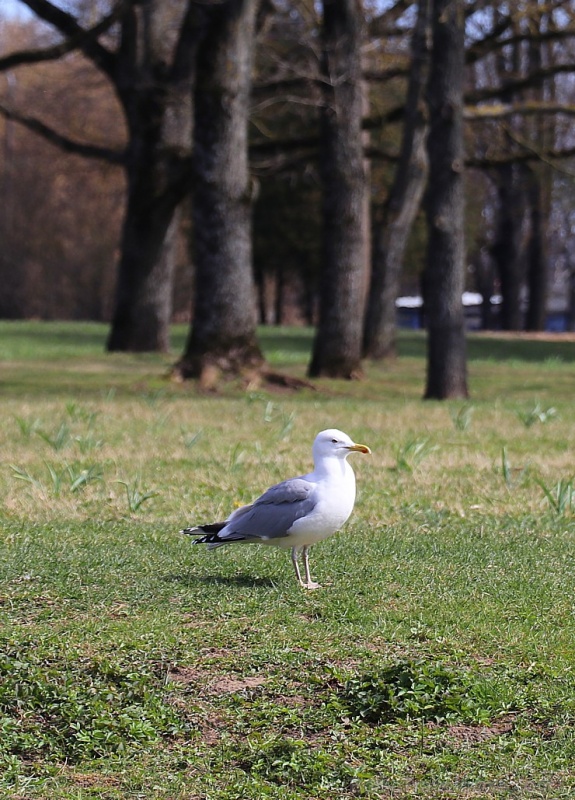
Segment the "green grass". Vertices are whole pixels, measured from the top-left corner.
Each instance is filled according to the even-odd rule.
[[[333,800],[337,798],[569,798],[575,793],[575,539],[572,401],[575,343],[476,336],[469,339],[471,399],[465,403],[422,402],[425,341],[419,333],[402,334],[398,362],[368,368],[364,382],[317,382],[317,392],[245,392],[235,382],[208,396],[166,379],[168,368],[184,344],[185,328],[175,329],[173,356],[104,356],[105,327],[85,324],[1,323],[0,530],[0,798],[100,798]],[[327,426],[339,426],[374,450],[372,457],[354,456],[358,487],[357,509],[344,531],[311,550],[312,573],[325,587],[309,594],[297,587],[287,553],[254,546],[205,551],[177,533],[186,524],[221,517],[277,480],[309,470],[314,433]],[[311,343],[310,330],[262,330],[265,352],[274,366],[303,377]]]

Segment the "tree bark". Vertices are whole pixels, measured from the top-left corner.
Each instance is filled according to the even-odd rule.
[[[360,375],[363,318],[368,252],[368,201],[362,141],[362,123],[363,93],[360,52],[363,30],[363,11],[358,0],[323,0],[323,91],[321,157],[323,197],[323,261],[320,288],[319,322],[315,337],[309,375],[349,379]]]
[[[542,177],[539,171],[535,170],[531,172],[529,189],[530,223],[530,237],[528,253],[527,274],[528,294],[529,298],[525,323],[526,331],[544,331],[547,315],[548,281],[546,235],[545,222],[548,217],[545,199],[545,189],[542,185]]]
[[[170,343],[169,336],[172,308],[172,290],[174,269],[172,237],[175,233],[173,223],[175,211],[183,196],[183,192],[165,193],[163,197],[155,198],[152,191],[155,179],[147,181],[148,173],[156,165],[138,161],[141,167],[140,173],[130,175],[126,210],[122,232],[121,250],[113,316],[107,343],[108,351],[129,351],[138,352],[153,351],[168,352]]]
[[[551,210],[552,180],[549,164],[542,163],[531,168],[528,182],[530,234],[527,270],[528,302],[525,325],[527,331],[541,331],[545,329],[547,314],[548,284],[549,280],[547,258],[547,230]],[[536,141],[538,148],[544,151],[550,146],[554,145],[556,136],[555,125],[551,121],[536,118],[530,123],[532,140]],[[544,67],[544,58],[552,64],[554,60],[554,51],[551,45],[531,42],[528,51],[530,72],[540,70]],[[543,6],[537,3],[532,18],[529,22],[530,30],[535,34],[541,27],[554,29],[553,14],[547,14]],[[548,86],[544,80],[530,91],[531,99],[542,102],[556,99],[555,85],[551,79]]]
[[[412,60],[405,109],[405,117],[400,158],[391,190],[383,211],[382,219],[375,229],[373,251],[371,280],[365,322],[363,346],[363,355],[374,360],[396,357],[396,332],[397,326],[395,302],[399,293],[399,281],[409,234],[420,206],[428,171],[426,142],[428,130],[427,113],[424,98],[429,62],[430,18],[430,0],[421,0],[418,4],[418,15],[412,39]]]
[[[184,43],[174,44],[169,30],[179,23],[181,34],[192,54],[197,43],[191,6],[181,20],[175,21],[173,10],[160,0],[145,0],[138,9],[133,9],[124,20],[115,73],[117,89],[125,111],[129,133],[126,157],[127,199],[122,235],[115,304],[107,346],[108,351],[167,351],[169,347],[169,326],[171,321],[173,270],[170,242],[166,240],[176,209],[190,189],[191,103],[192,60],[177,55]]]
[[[526,232],[524,221],[526,212],[527,200],[525,177],[525,168],[521,165],[510,164],[499,168],[497,178],[497,189],[499,204],[496,235],[491,251],[499,278],[502,299],[500,317],[501,328],[506,331],[523,330],[522,290],[525,276]]]
[[[465,332],[462,300],[465,260],[463,171],[464,165],[463,124],[464,52],[464,3],[451,0],[432,0],[432,55],[427,96],[429,105],[430,125],[428,148],[430,168],[427,200],[428,244],[424,285],[425,306],[428,323],[427,379],[425,399],[468,397]]]
[[[251,235],[251,203],[252,197],[247,156],[247,126],[256,15],[259,0],[225,0],[217,4],[206,4],[203,8],[204,33],[198,56],[195,98],[194,153],[195,181],[193,195],[194,259],[196,277],[192,323],[184,354],[174,369],[181,378],[199,378],[204,385],[211,387],[221,372],[237,374],[256,371],[262,367],[264,361],[256,336],[256,305],[252,266]]]

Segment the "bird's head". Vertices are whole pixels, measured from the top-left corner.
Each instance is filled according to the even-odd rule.
[[[358,452],[366,454],[372,453],[370,448],[365,445],[355,443],[348,435],[341,431],[336,429],[328,429],[321,432],[317,435],[313,445],[313,453],[314,461],[328,457],[336,457],[344,459],[352,452]]]

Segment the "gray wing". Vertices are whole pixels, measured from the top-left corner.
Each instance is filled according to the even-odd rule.
[[[295,521],[311,513],[316,505],[316,485],[300,478],[285,481],[270,488],[251,505],[240,508],[232,514],[219,534],[219,538],[230,541],[246,540],[253,541],[275,539],[285,537]]]

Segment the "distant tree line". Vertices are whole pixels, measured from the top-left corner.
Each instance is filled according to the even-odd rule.
[[[257,339],[257,321],[284,322],[288,306],[316,328],[309,375],[350,378],[361,375],[363,360],[395,356],[396,299],[402,287],[423,293],[428,339],[427,398],[467,396],[463,290],[470,287],[482,293],[487,327],[492,293],[502,295],[500,323],[507,330],[543,328],[553,265],[575,286],[572,196],[575,4],[561,0],[496,3],[459,0],[397,0],[364,7],[359,0],[325,0],[320,4],[263,0],[78,0],[71,2],[19,0],[35,17],[4,20],[0,31],[0,137],[0,243],[0,316],[109,319],[108,350],[168,350],[170,321],[184,316],[192,321],[186,347],[174,373],[212,385],[224,373],[271,377]]]

